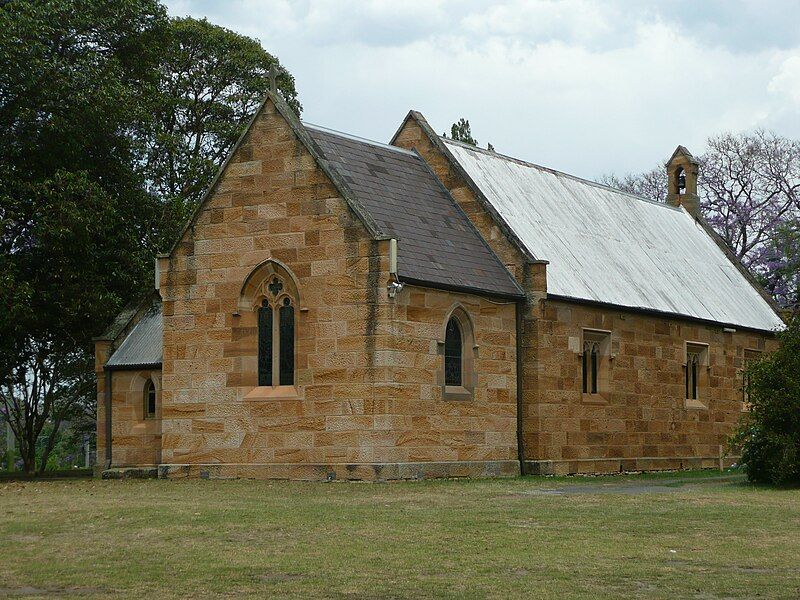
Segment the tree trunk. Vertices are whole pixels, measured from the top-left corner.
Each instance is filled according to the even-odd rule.
[[[55,444],[56,438],[61,422],[60,420],[56,420],[52,431],[43,450],[43,453],[40,462],[38,474],[43,475],[46,469],[47,461],[52,450]]]
[[[33,476],[36,474],[36,459],[35,444],[20,444],[20,452],[23,463],[23,469],[26,475]]]

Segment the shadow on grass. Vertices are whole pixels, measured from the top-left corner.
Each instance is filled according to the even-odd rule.
[[[0,471],[0,481],[40,481],[70,479],[84,479],[91,478],[93,474],[92,469],[63,469],[65,470],[46,471],[41,475],[29,475],[23,472],[17,471]]]

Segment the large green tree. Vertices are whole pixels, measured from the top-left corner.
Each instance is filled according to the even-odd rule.
[[[781,348],[747,367],[744,384],[750,407],[734,440],[734,446],[742,445],[742,459],[750,481],[778,484],[800,484],[800,317],[795,317],[784,332],[778,333]]]
[[[160,229],[163,242],[168,243],[210,184],[221,163],[230,151],[269,87],[268,73],[272,66],[280,67],[279,61],[254,40],[204,20],[178,18],[171,20],[158,42],[160,59],[154,84],[149,91],[141,124],[136,136],[141,154],[141,168],[151,192],[162,200],[165,219]],[[299,114],[301,108],[291,74],[282,69],[277,81],[279,91],[287,102]]]
[[[169,245],[187,212],[192,209],[268,86],[265,71],[277,61],[254,41],[203,21],[169,18],[158,0],[14,0],[0,5],[0,329],[0,412],[12,425],[27,472],[44,469],[62,422],[94,407],[91,342],[124,303],[149,291],[153,254]],[[278,78],[282,95],[299,110],[293,79],[287,73]],[[46,441],[38,439],[44,430],[53,431]]]
[[[91,402],[89,387],[85,385],[90,363],[90,339],[147,274],[153,233],[146,224],[156,212],[156,200],[145,191],[129,135],[139,91],[148,86],[156,54],[152,42],[165,22],[164,9],[154,0],[122,0],[112,3],[87,0],[14,0],[0,8],[0,262],[2,277],[0,328],[2,355],[0,362],[0,405],[16,436],[26,471],[34,472],[37,440],[47,421],[56,427],[76,409]],[[43,466],[55,436],[45,444]]]

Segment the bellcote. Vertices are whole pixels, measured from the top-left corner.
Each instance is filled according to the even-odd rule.
[[[692,216],[699,216],[699,199],[697,193],[697,182],[699,167],[699,163],[685,147],[679,145],[667,163],[668,187],[667,203],[676,206],[683,206]]]

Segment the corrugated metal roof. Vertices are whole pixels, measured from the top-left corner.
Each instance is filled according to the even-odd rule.
[[[149,307],[106,363],[106,367],[115,368],[131,367],[160,364],[163,356],[163,322],[161,305],[159,303]]]
[[[783,323],[771,307],[704,230],[685,210],[646,200],[605,186],[449,140],[443,139],[451,153],[499,214],[536,258],[549,261],[547,282],[549,294],[634,308],[648,309],[761,330],[775,330],[783,327]]]
[[[407,150],[351,136],[309,124],[304,124],[309,134],[321,149],[326,160],[339,174],[383,232],[398,240],[398,276],[403,279],[456,288],[510,296],[521,297],[523,292],[514,279],[446,189],[419,155]]]

